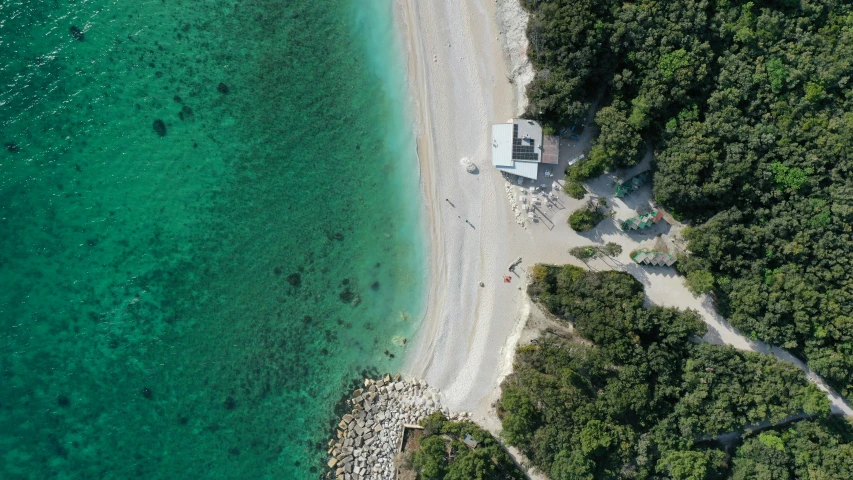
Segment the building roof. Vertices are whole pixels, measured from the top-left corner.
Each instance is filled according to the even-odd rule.
[[[559,160],[559,137],[549,136],[543,136],[543,142],[542,163],[547,164],[557,164]]]
[[[639,264],[644,264],[656,266],[672,266],[677,260],[676,255],[659,252],[645,252],[643,251],[634,256],[634,261]]]
[[[651,171],[650,170],[646,170],[624,181],[617,183],[616,187],[615,196],[621,198],[634,191],[644,184],[649,180]]]
[[[652,212],[641,216],[628,219],[622,222],[621,226],[623,230],[631,230],[647,228],[659,222],[663,217],[663,211],[656,210]]]
[[[493,138],[492,149],[492,162],[495,167],[512,167],[514,162],[511,157],[511,151],[513,128],[513,124],[496,124],[492,126],[492,134]]]
[[[523,119],[514,119],[509,123],[492,125],[492,164],[500,170],[527,178],[536,179],[538,175],[538,163],[542,160],[543,148],[543,139],[541,126],[535,121]]]
[[[538,163],[534,162],[520,161],[516,161],[512,167],[496,167],[500,170],[508,173],[535,180],[538,175]]]
[[[513,119],[512,160],[534,161],[538,163],[541,159],[542,147],[542,140],[543,136],[541,127],[536,121],[521,119]]]

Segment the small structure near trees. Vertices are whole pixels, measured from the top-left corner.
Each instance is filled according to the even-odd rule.
[[[646,170],[626,180],[616,183],[615,197],[622,198],[638,189],[645,184],[646,184],[651,177],[651,170]]]
[[[655,210],[647,214],[631,218],[622,222],[621,225],[622,230],[627,231],[644,229],[658,223],[663,217],[663,212],[659,210]]]
[[[397,469],[397,479],[441,479],[445,478],[464,479],[485,478],[494,479],[521,480],[527,477],[514,463],[501,444],[490,434],[469,421],[450,421],[440,413],[437,412],[420,420],[423,430],[417,431],[417,439],[407,443],[405,449],[395,457],[394,464]]]
[[[655,266],[672,266],[677,260],[676,256],[672,254],[652,251],[653,252],[641,251],[633,255],[632,258],[637,264],[641,264]]]

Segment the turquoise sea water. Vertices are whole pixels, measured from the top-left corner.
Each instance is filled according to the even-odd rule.
[[[389,2],[382,0],[155,0],[12,0],[0,3],[0,185],[0,476],[4,478],[318,478],[336,402],[363,373],[394,371],[420,315],[424,271],[414,142],[407,115],[404,73]]]

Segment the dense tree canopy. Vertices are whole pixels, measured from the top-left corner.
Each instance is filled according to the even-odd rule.
[[[591,272],[569,265],[561,267],[538,265],[533,268],[529,294],[553,314],[572,321],[579,336],[594,344],[544,336],[536,344],[518,348],[514,373],[505,380],[499,405],[505,439],[522,450],[535,465],[555,479],[662,478],[724,478],[729,464],[726,454],[706,439],[765,421],[775,422],[803,412],[821,417],[829,414],[829,401],[796,367],[777,361],[772,357],[694,341],[706,331],[696,312],[656,307],[644,308],[642,285],[628,274],[617,272]]]
[[[413,473],[421,480],[521,480],[525,476],[516,466],[500,444],[492,435],[470,422],[460,422],[450,421],[440,413],[436,412],[422,420],[420,424],[424,427],[423,435],[418,441],[418,448],[409,455],[404,454],[398,460],[397,466],[404,470],[403,474]],[[468,436],[477,442],[476,448],[470,448],[462,441]]]
[[[550,123],[569,125],[584,120],[593,101],[600,101],[595,120],[601,130],[587,161],[571,168],[570,177],[580,181],[609,168],[633,165],[646,141],[655,149],[654,197],[679,217],[703,223],[692,230],[688,245],[694,259],[679,263],[698,291],[714,289],[724,315],[746,334],[795,351],[848,398],[853,397],[853,155],[853,6],[842,0],[690,0],[663,2],[655,0],[522,0],[532,14],[528,33],[537,77],[529,86],[530,114]]]
[[[738,480],[754,480],[772,479],[776,480],[811,479],[853,479],[853,425],[847,420],[836,418],[811,422],[801,422],[779,431],[764,432],[746,439],[734,457],[732,478]]]

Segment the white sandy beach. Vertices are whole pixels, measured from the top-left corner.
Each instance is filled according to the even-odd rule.
[[[499,364],[508,333],[519,327],[519,310],[524,309],[520,278],[513,284],[499,283],[503,273],[522,249],[517,246],[528,241],[526,233],[511,219],[504,191],[504,179],[490,165],[488,145],[491,123],[506,121],[516,113],[514,92],[507,78],[507,69],[495,21],[494,2],[484,0],[419,2],[403,0],[401,9],[408,33],[409,71],[418,114],[418,147],[430,229],[431,257],[430,288],[425,319],[409,358],[408,372],[425,379],[446,393],[446,405],[458,410],[471,410],[482,416],[489,406],[482,403],[496,387],[502,370],[511,367]],[[469,157],[480,169],[479,174],[468,174],[460,164],[462,157]]]
[[[513,352],[531,308],[524,291],[524,273],[533,263],[582,264],[568,254],[569,247],[614,241],[623,246],[623,253],[615,260],[590,262],[589,268],[627,270],[645,285],[649,301],[660,305],[697,309],[709,326],[708,341],[729,344],[739,349],[769,352],[806,370],[810,378],[828,392],[834,410],[853,416],[853,410],[811,372],[784,351],[747,339],[732,329],[705,297],[694,298],[674,270],[666,267],[644,268],[633,263],[628,254],[643,242],[651,242],[658,233],[678,234],[662,224],[646,234],[630,236],[619,229],[614,219],[608,219],[591,232],[576,233],[565,224],[569,213],[584,203],[561,194],[555,205],[539,207],[540,223],[520,227],[507,195],[517,193],[490,164],[491,123],[500,123],[520,114],[524,104],[523,82],[531,77],[529,68],[524,68],[525,20],[516,0],[435,0],[427,2],[398,0],[397,11],[407,42],[409,78],[417,120],[418,148],[430,239],[430,284],[424,321],[407,360],[406,373],[424,379],[444,392],[444,404],[456,411],[471,411],[476,420],[494,432],[500,428],[491,406],[499,394],[498,384],[511,369]],[[651,201],[649,189],[612,203],[617,219],[629,218]],[[578,142],[561,144],[560,164],[554,171],[560,184],[567,159],[579,154],[595,133],[589,128]],[[592,195],[613,197],[612,176],[606,176],[587,185]],[[508,266],[520,256],[523,260],[511,284],[502,282]],[[479,167],[479,174],[468,174],[459,161],[466,156]]]

